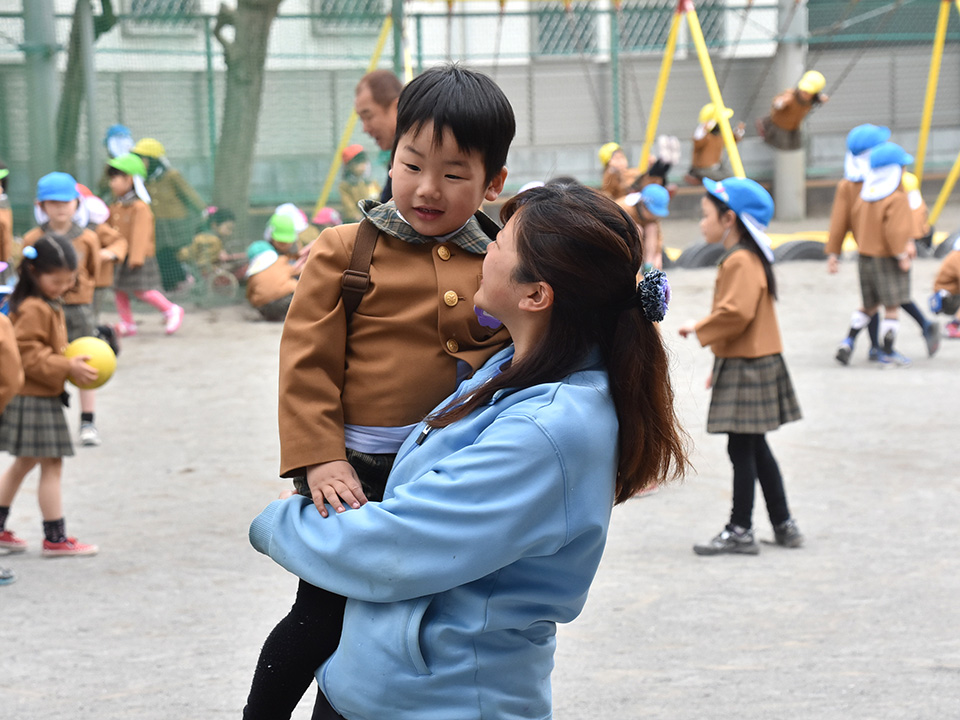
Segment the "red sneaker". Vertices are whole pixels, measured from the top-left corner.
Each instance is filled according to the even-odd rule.
[[[165,315],[165,330],[168,335],[175,333],[181,325],[185,314],[184,308],[178,305],[174,305]]]
[[[94,555],[98,553],[99,549],[96,545],[84,544],[71,537],[63,542],[56,543],[44,540],[43,544],[42,555],[46,557],[71,556]]]
[[[15,535],[12,531],[6,530],[0,532],[0,547],[5,549],[12,553],[24,552],[27,548],[27,542]]]
[[[955,323],[951,322],[946,325],[945,330],[945,334],[950,338],[960,338],[960,324]]]

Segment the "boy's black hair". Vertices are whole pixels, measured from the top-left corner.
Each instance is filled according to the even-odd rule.
[[[453,63],[429,69],[406,85],[399,97],[396,132],[393,149],[395,154],[399,137],[412,130],[417,133],[427,122],[433,121],[434,143],[439,144],[442,140],[444,127],[450,129],[460,149],[465,152],[478,152],[483,156],[485,171],[485,182],[489,183],[505,165],[508,151],[516,131],[516,121],[511,105],[501,89],[489,77]]]
[[[22,301],[28,297],[43,297],[36,281],[36,276],[62,269],[76,270],[78,262],[76,251],[70,242],[51,234],[47,234],[25,249],[18,271],[18,281],[10,296],[9,305],[12,312],[17,311]],[[36,253],[30,253],[31,249]]]

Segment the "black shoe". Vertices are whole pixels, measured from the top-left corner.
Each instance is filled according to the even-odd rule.
[[[752,530],[733,525],[729,525],[706,544],[698,544],[694,546],[694,552],[699,555],[708,556],[722,554],[744,554],[755,555],[760,552],[759,546],[756,542]]]
[[[774,526],[774,531],[776,544],[789,548],[797,548],[802,546],[804,542],[804,538],[793,519],[789,519],[778,525]]]

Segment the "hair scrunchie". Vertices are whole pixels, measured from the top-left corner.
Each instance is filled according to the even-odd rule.
[[[23,257],[33,260],[37,259],[37,252],[36,248],[31,245],[29,245],[23,248],[22,253]]]
[[[642,311],[645,317],[652,322],[659,322],[664,319],[671,297],[671,289],[665,273],[659,270],[652,270],[645,274],[638,286],[634,302]]]

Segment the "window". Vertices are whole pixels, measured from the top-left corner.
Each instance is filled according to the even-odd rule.
[[[313,33],[317,35],[327,35],[348,33],[357,34],[374,34],[378,33],[389,10],[385,0],[312,0],[312,11],[314,15],[311,22]]]
[[[597,15],[589,2],[576,2],[571,5],[570,10],[555,6],[538,8],[536,15],[536,52],[540,55],[553,55],[594,54],[597,50],[597,34],[596,27]]]
[[[198,0],[125,0],[123,9],[126,17],[123,22],[123,31],[128,34],[141,35],[194,35],[201,29],[200,22],[194,16],[199,13]]]

